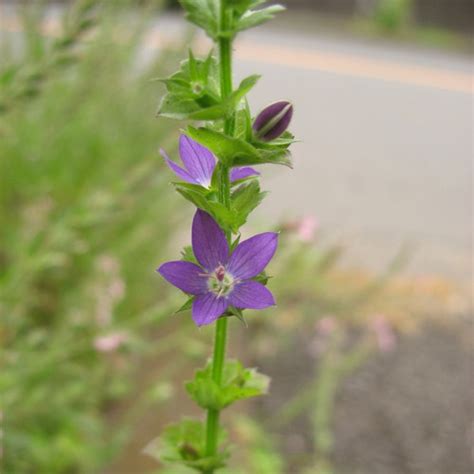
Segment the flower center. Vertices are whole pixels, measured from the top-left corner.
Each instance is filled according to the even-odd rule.
[[[229,273],[228,273],[223,265],[219,265],[209,276],[208,283],[208,287],[210,291],[214,293],[218,296],[226,296],[232,291],[235,282],[233,276]]]

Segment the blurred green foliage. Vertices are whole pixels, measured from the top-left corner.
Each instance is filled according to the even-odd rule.
[[[412,0],[378,0],[374,13],[374,20],[377,26],[388,32],[395,32],[406,26],[408,24],[412,10]]]
[[[144,354],[156,349],[145,335],[169,315],[168,295],[153,271],[164,255],[173,224],[177,222],[175,202],[165,190],[169,179],[157,154],[158,145],[168,146],[174,135],[166,122],[153,120],[158,92],[149,78],[164,74],[170,54],[163,52],[145,64],[136,64],[147,12],[127,17],[126,30],[117,28],[125,12],[113,9],[111,1],[102,6],[97,3],[86,13],[97,25],[88,37],[77,36],[67,49],[73,60],[67,68],[56,68],[57,44],[68,35],[42,30],[42,12],[21,23],[23,31],[11,35],[11,47],[0,72],[14,71],[14,81],[4,81],[0,96],[8,100],[8,107],[0,117],[0,354],[0,384],[3,440],[3,466],[6,473],[92,473],[107,463],[127,436],[130,425],[112,417],[115,402],[134,393],[134,377]],[[31,71],[41,71],[41,82],[35,82],[34,94],[16,94],[31,87]],[[74,21],[68,10],[65,22]]]
[[[99,0],[79,0],[64,15],[61,27],[61,31],[56,33],[51,41],[45,42],[42,36],[42,32],[45,28],[45,24],[42,20],[45,9],[35,4],[26,8],[18,8],[17,12],[21,15],[21,37],[13,40],[17,43],[24,42],[25,46],[21,64],[11,58],[0,70],[0,114],[8,111],[19,103],[27,101],[39,94],[43,85],[49,77],[73,64],[77,61],[76,46],[85,35],[95,26],[96,18],[95,12],[99,4]],[[7,23],[16,23],[11,16],[7,16]],[[2,40],[0,47],[7,48]],[[10,56],[7,49],[4,54]]]

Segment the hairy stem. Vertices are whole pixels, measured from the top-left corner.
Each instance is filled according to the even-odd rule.
[[[232,43],[230,38],[224,34],[228,28],[226,5],[226,0],[221,0],[220,9],[220,29],[223,34],[218,40],[219,52],[220,80],[221,96],[223,100],[229,96],[232,92]],[[217,320],[216,327],[214,346],[212,374],[214,381],[219,385],[221,384],[224,365],[227,334],[227,316]],[[206,435],[206,456],[215,456],[218,446],[218,437],[220,410],[209,409],[207,414]],[[220,162],[218,170],[218,200],[228,208],[230,204],[230,196],[229,167]],[[224,132],[232,135],[234,127],[234,118],[231,116],[224,121]],[[214,469],[205,471],[205,474],[213,474]],[[227,238],[230,244],[231,234],[227,233]]]

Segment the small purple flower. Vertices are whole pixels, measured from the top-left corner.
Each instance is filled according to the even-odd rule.
[[[206,188],[210,188],[213,173],[216,165],[216,161],[214,156],[210,150],[185,135],[181,135],[179,141],[179,152],[184,168],[178,165],[168,157],[164,149],[160,151],[170,169],[180,178],[184,181],[192,184],[196,184]],[[230,179],[232,182],[252,176],[261,174],[252,168],[248,167],[238,167],[231,170]]]
[[[157,271],[169,282],[184,292],[195,296],[192,308],[192,318],[198,326],[209,324],[219,318],[227,309],[229,305],[242,309],[263,309],[275,304],[274,297],[264,285],[252,279],[262,272],[273,256],[277,248],[278,234],[271,232],[259,234],[242,242],[231,253],[224,233],[211,216],[199,209],[194,216],[192,227],[192,245],[195,256],[200,265],[185,261],[174,261],[163,264]]]
[[[258,138],[263,141],[270,141],[280,136],[288,127],[293,114],[293,107],[291,103],[286,101],[278,101],[267,106],[257,116],[253,124],[253,130]]]

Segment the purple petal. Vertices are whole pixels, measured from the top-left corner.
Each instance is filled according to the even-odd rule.
[[[215,166],[215,159],[211,151],[185,135],[180,135],[179,146],[180,156],[183,163],[189,174],[200,184],[205,187],[209,187],[211,182],[212,177]]]
[[[209,324],[213,322],[224,313],[228,306],[228,302],[226,298],[220,297],[210,292],[203,295],[198,295],[193,302],[192,311],[192,317],[195,323],[200,326]]]
[[[194,253],[199,263],[208,271],[212,271],[217,268],[220,264],[224,265],[228,262],[229,248],[225,235],[213,218],[207,213],[201,210],[197,210],[193,220],[192,229],[192,245]]]
[[[260,173],[254,169],[250,167],[238,167],[232,169],[230,175],[230,181],[232,182],[252,176],[259,175],[260,175]]]
[[[270,232],[266,232],[255,236],[240,243],[231,255],[227,269],[236,279],[246,279],[251,278],[259,274],[267,265],[273,256],[276,250],[278,241],[278,234]]]
[[[293,114],[293,106],[288,101],[278,101],[264,108],[257,116],[253,124],[253,129],[260,138],[265,141],[270,141],[281,135],[288,127]]]
[[[261,283],[254,281],[246,281],[235,286],[231,294],[229,295],[228,300],[230,304],[238,308],[259,309],[263,309],[275,305],[274,297],[270,291]]]
[[[171,261],[160,266],[157,270],[167,281],[188,294],[198,295],[208,292],[207,281],[207,277],[203,276],[203,270],[197,265],[193,263],[184,261]]]
[[[163,149],[160,149],[160,152],[169,168],[179,177],[185,181],[189,183],[196,184],[200,184],[191,176],[190,176],[188,172],[183,169],[170,159],[166,153]]]

